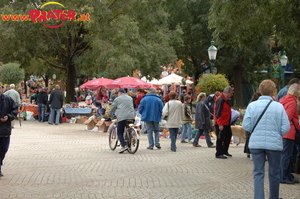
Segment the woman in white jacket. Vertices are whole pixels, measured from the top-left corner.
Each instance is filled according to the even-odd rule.
[[[164,119],[166,115],[168,117],[167,120],[166,126],[169,130],[171,141],[171,150],[174,152],[176,152],[177,147],[176,146],[176,142],[178,131],[181,126],[182,120],[182,114],[183,110],[182,103],[176,99],[177,97],[177,93],[173,91],[172,90],[169,94],[170,99],[165,105],[163,109],[163,117]]]

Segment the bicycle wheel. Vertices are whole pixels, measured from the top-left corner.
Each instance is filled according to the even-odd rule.
[[[134,128],[129,128],[126,130],[126,134],[127,138],[125,139],[127,143],[128,151],[129,153],[133,154],[138,150],[139,144],[139,136],[135,130]]]
[[[109,133],[109,146],[111,150],[115,150],[117,146],[118,142],[117,129],[116,127],[113,127]]]

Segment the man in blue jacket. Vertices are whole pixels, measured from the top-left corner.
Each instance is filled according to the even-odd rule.
[[[140,104],[138,108],[139,112],[142,116],[141,121],[145,121],[146,125],[147,132],[149,145],[146,149],[153,150],[154,146],[154,141],[155,139],[155,145],[158,149],[162,149],[161,148],[159,140],[159,123],[161,120],[163,105],[161,98],[157,95],[156,94],[157,92],[155,88],[151,87],[149,90],[149,94],[145,95],[142,99]],[[154,132],[154,140],[153,138],[153,131]]]
[[[18,113],[18,107],[12,98],[6,95],[2,95],[4,86],[0,82],[0,177],[4,175],[3,174],[1,170],[1,167],[3,163],[3,159],[4,159],[9,147],[10,141],[11,129],[12,131],[11,123],[16,117]]]

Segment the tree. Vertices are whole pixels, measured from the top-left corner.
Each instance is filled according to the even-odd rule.
[[[196,85],[200,75],[206,70],[205,66],[208,59],[207,50],[210,45],[210,41],[212,40],[212,30],[208,28],[208,24],[209,10],[211,6],[211,1],[203,0],[188,0],[184,1],[180,0],[167,0],[166,3],[166,8],[168,11],[170,16],[169,21],[169,28],[176,32],[182,32],[179,40],[177,36],[173,40],[173,44],[177,54],[178,58],[182,60],[184,64],[182,68],[184,73],[194,77],[194,85]]]
[[[0,56],[2,61],[18,60],[23,68],[30,67],[30,63],[32,59],[41,60],[52,68],[58,69],[61,72],[62,80],[66,80],[67,102],[72,102],[76,77],[78,73],[97,77],[100,73],[105,73],[105,77],[114,78],[130,75],[137,69],[145,75],[158,78],[160,74],[160,65],[164,63],[169,63],[176,59],[175,50],[169,45],[173,33],[168,31],[167,22],[167,15],[162,7],[162,2],[158,0],[146,0],[142,1],[138,0],[107,0],[97,1],[89,0],[72,2],[65,0],[59,1],[66,9],[83,14],[89,13],[90,17],[90,21],[63,21],[64,24],[58,28],[47,28],[38,23],[7,21],[1,22],[0,41],[4,43],[0,48]],[[16,0],[8,4],[2,6],[1,13],[6,14],[26,14],[29,10],[38,9],[46,1],[26,1]],[[60,6],[51,4],[47,6],[47,10],[63,9]],[[53,20],[44,23],[47,25],[56,25],[59,23]],[[23,37],[18,37],[20,33]]]
[[[299,77],[300,73],[300,57],[299,52],[300,44],[300,40],[299,36],[300,32],[300,2],[297,0],[285,0],[281,1],[269,1],[271,2],[269,6],[264,9],[270,14],[270,18],[274,27],[274,33],[275,41],[278,46],[278,50],[285,50],[290,62],[293,61],[293,69],[297,71],[293,75],[293,77]]]
[[[8,63],[1,66],[0,67],[0,81],[5,84],[13,84],[18,85],[24,78],[25,74],[24,69],[20,69],[20,64],[14,63]]]
[[[268,65],[271,57],[270,39],[274,32],[274,28],[269,14],[265,8],[268,8],[268,1],[263,2],[252,0],[230,1],[214,0],[211,9],[211,14],[209,18],[209,27],[214,29],[213,35],[218,46],[218,70],[222,73],[224,73],[231,77],[230,81],[233,82],[235,90],[235,106],[239,107],[243,107],[245,103],[244,100],[242,87],[243,83],[255,83],[253,76],[257,75],[253,71],[260,71]]]
[[[199,79],[198,83],[195,88],[201,92],[205,92],[208,95],[212,94],[210,93],[215,93],[216,91],[220,91],[222,92],[228,85],[229,87],[229,82],[223,74],[211,74],[213,73],[206,74],[204,73]]]

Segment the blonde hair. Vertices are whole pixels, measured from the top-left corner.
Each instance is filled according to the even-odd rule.
[[[197,102],[201,100],[203,97],[206,97],[206,93],[202,92],[197,96]]]
[[[128,95],[131,96],[135,95],[134,94],[131,90],[129,92],[128,90]]]
[[[264,80],[260,83],[259,88],[259,92],[263,95],[271,96],[272,97],[274,93],[276,86],[276,84],[271,80]]]
[[[300,97],[300,85],[297,83],[293,83],[295,84],[290,85],[287,93],[288,95],[292,95],[296,97]]]

